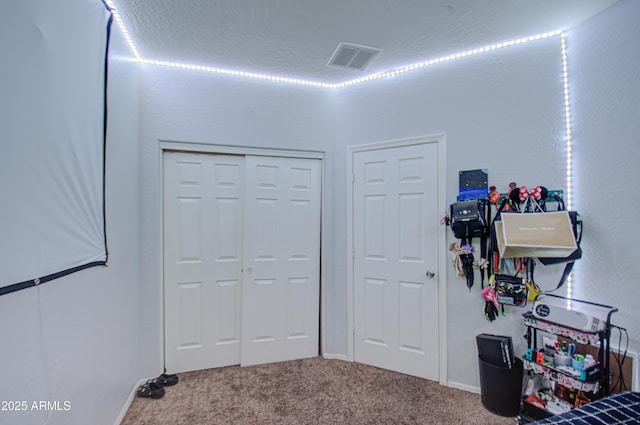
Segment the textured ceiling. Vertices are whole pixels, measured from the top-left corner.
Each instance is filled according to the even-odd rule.
[[[559,29],[568,29],[612,5],[618,0],[113,0],[143,58],[261,73],[332,83],[348,80],[445,55],[519,37],[528,36]],[[341,41],[383,49],[381,53],[364,72],[326,66],[327,62]]]

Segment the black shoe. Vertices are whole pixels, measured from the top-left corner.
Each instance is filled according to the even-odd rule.
[[[165,390],[163,385],[155,379],[151,379],[137,389],[137,395],[140,397],[149,397],[153,399],[157,399],[162,398],[165,394]]]
[[[177,375],[173,374],[163,374],[156,378],[156,380],[164,386],[172,386],[178,383],[179,379]]]

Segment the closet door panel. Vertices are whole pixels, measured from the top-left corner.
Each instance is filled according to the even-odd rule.
[[[240,363],[243,201],[244,157],[237,156],[168,152],[164,156],[164,232],[164,274],[165,364],[168,374],[231,365]]]
[[[244,239],[244,269],[242,346],[241,361],[243,365],[258,364],[318,356],[320,252],[320,161],[311,159],[262,157],[246,157],[246,199]]]

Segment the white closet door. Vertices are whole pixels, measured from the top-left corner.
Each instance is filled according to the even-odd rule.
[[[235,156],[169,152],[164,154],[164,280],[165,320],[165,364],[168,374],[238,364],[240,360],[241,320],[242,239],[244,156]]]
[[[353,190],[354,266],[354,297],[355,361],[424,378],[437,380],[439,364],[438,352],[438,259],[437,244],[439,219],[436,202],[437,186],[437,145],[433,143],[373,150],[355,153],[353,158],[354,180]]]
[[[319,317],[320,235],[320,160],[250,156],[246,158],[244,253],[242,344],[241,365],[250,365],[317,356],[318,352]]]

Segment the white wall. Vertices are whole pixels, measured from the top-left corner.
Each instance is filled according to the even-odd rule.
[[[326,153],[323,195],[331,203],[334,184],[332,150],[335,131],[330,94],[321,89],[291,86],[198,72],[149,66],[142,68],[141,83],[141,192],[142,196],[141,219],[142,310],[146,313],[141,319],[144,363],[142,371],[151,376],[161,370],[163,362],[162,319],[162,295],[161,180],[159,140],[253,147],[321,151]],[[327,324],[329,334],[343,323],[334,321],[335,297],[335,284],[332,278],[334,257],[331,251],[323,266],[327,275],[323,297],[327,300]],[[331,213],[322,217],[324,242],[333,247],[335,218]]]
[[[109,111],[106,182],[107,232],[110,253],[109,266],[88,269],[41,286],[0,296],[0,401],[27,401],[28,412],[0,412],[0,424],[43,424],[56,425],[113,424],[140,376],[137,363],[139,310],[138,267],[138,96],[137,67],[119,57],[117,51],[123,51],[118,31],[114,31],[109,79]],[[61,407],[69,400],[70,410],[49,412],[30,410],[34,401],[58,401]],[[70,2],[61,2],[56,6],[67,9],[66,16],[73,20],[74,10]],[[2,150],[11,149],[10,141],[2,140]],[[7,83],[0,67],[0,82]]]
[[[110,70],[107,190],[107,215],[110,263],[108,268],[86,270],[53,283],[0,297],[0,400],[70,400],[71,412],[52,412],[48,424],[112,424],[137,380],[162,371],[161,188],[159,140],[325,151],[325,215],[323,219],[327,257],[325,263],[326,353],[347,353],[346,260],[346,146],[443,132],[447,134],[447,201],[452,203],[457,192],[457,171],[487,166],[491,182],[504,190],[508,181],[563,189],[563,123],[558,39],[546,40],[441,65],[418,72],[334,92],[187,71],[137,66],[121,59],[118,52],[126,52],[118,31],[114,31]],[[638,210],[638,197],[632,196],[637,175],[634,162],[640,148],[634,138],[639,132],[637,27],[632,20],[640,14],[640,3],[625,0],[568,33],[576,150],[576,206],[586,219],[585,258],[577,265],[576,293],[579,297],[609,303],[620,308],[615,322],[630,329],[632,351],[640,351],[637,305],[640,291],[633,266],[636,232],[630,211]],[[449,382],[471,388],[479,386],[474,335],[484,332],[514,335],[517,341],[523,331],[516,308],[492,324],[483,319],[478,283],[469,294],[462,282],[448,269]],[[40,424],[47,418],[44,412],[14,413],[0,412],[1,423]],[[542,285],[551,285],[558,273],[540,273]],[[619,204],[603,203],[602,193]]]
[[[638,281],[638,244],[640,233],[637,223],[637,213],[640,209],[640,197],[636,195],[640,174],[638,170],[640,123],[640,51],[638,47],[640,28],[637,23],[640,16],[640,1],[624,0],[570,31],[569,38],[571,88],[574,116],[576,161],[576,205],[585,219],[585,254],[576,273],[576,297],[612,305],[621,310],[613,315],[613,323],[628,329],[630,340],[629,350],[640,354],[640,285]],[[636,389],[640,388],[638,384],[638,365],[636,365]],[[614,342],[617,346],[618,333],[614,333]]]
[[[458,191],[458,171],[488,167],[489,182],[505,192],[510,181],[530,187],[540,184],[552,189],[564,189],[562,99],[560,48],[560,38],[553,38],[439,65],[411,74],[345,89],[338,96],[338,150],[345,150],[346,146],[371,142],[405,138],[444,132],[447,138],[446,185],[447,204],[454,202]],[[473,289],[469,292],[463,279],[457,278],[449,260],[448,245],[456,240],[449,231],[447,244],[439,253],[447,257],[447,267],[448,379],[451,384],[477,389],[479,382],[475,336],[480,333],[512,334],[517,345],[524,346],[521,308],[508,308],[508,315],[490,323],[484,318],[478,273]],[[541,285],[551,288],[559,274],[540,268],[537,274]],[[336,247],[339,263],[347,260],[344,235]],[[339,175],[336,180],[344,181],[345,164],[343,159],[338,162]],[[341,339],[341,347],[346,347],[346,334],[335,329]],[[345,235],[342,221],[336,228],[338,234]],[[345,311],[347,305],[342,301],[340,311]],[[339,215],[345,216],[343,207]]]

